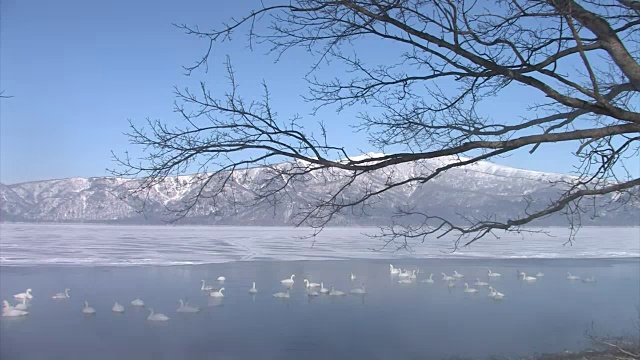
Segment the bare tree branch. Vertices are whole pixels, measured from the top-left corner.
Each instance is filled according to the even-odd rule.
[[[470,169],[475,164],[525,148],[535,157],[540,146],[552,147],[562,143],[576,147],[573,177],[550,181],[547,199],[523,194],[523,212],[504,218],[465,214],[443,216],[400,207],[381,235],[406,247],[410,240],[457,233],[456,245],[468,245],[497,230],[524,232],[524,226],[558,213],[565,216],[573,238],[583,218],[595,218],[601,209],[639,204],[640,184],[636,168],[640,147],[640,23],[637,2],[594,0],[504,0],[488,3],[460,0],[300,0],[259,8],[212,31],[201,31],[197,26],[179,25],[186,33],[206,40],[204,55],[185,71],[189,74],[200,68],[207,70],[212,48],[231,40],[232,33],[244,28],[250,48],[265,46],[277,59],[298,47],[315,55],[308,72],[309,93],[304,97],[316,110],[331,105],[339,111],[350,108],[359,110],[357,131],[366,135],[370,144],[382,152],[390,148],[399,150],[371,157],[354,157],[344,144],[335,144],[327,137],[326,123],[310,117],[279,118],[266,83],[261,98],[248,99],[241,96],[231,62],[227,59],[228,89],[222,96],[213,96],[204,82],[197,90],[177,89],[175,109],[182,123],[176,127],[159,120],[147,122],[146,129],[132,122],[128,139],[147,151],[140,160],[114,154],[120,168],[112,172],[118,176],[139,176],[144,178],[134,192],[142,194],[171,177],[197,169],[199,190],[184,206],[172,210],[180,219],[199,206],[200,199],[231,202],[239,207],[267,204],[275,209],[312,180],[328,183],[326,196],[319,196],[307,204],[295,204],[293,222],[321,229],[346,211],[366,217],[385,193],[436,181],[443,173]],[[526,87],[536,94],[525,118],[500,118],[485,109],[514,86]],[[267,175],[249,200],[238,200],[239,179],[254,167],[264,167]],[[373,43],[397,52],[399,62],[379,64],[361,56],[358,50]],[[327,80],[318,69],[328,60],[342,63],[347,71]],[[396,166],[413,163],[419,171],[403,178],[394,173]],[[366,176],[376,176],[380,183],[366,183]]]

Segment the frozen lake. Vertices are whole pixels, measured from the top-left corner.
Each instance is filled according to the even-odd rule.
[[[310,229],[274,227],[138,226],[36,224],[0,224],[0,265],[9,266],[54,265],[124,266],[135,265],[188,265],[260,260],[330,260],[363,259],[442,258],[603,258],[640,257],[640,227],[586,227],[581,229],[572,245],[564,245],[568,238],[568,230],[561,228],[543,229],[550,234],[502,234],[499,239],[489,235],[470,247],[452,253],[452,238],[431,239],[423,244],[415,243],[412,252],[396,251],[393,245],[381,251],[372,251],[382,247],[383,241],[365,236],[377,232],[377,228],[326,228],[315,240],[300,238],[311,234]]]

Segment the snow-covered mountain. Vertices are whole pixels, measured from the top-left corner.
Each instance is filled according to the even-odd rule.
[[[482,162],[465,167],[451,169],[423,185],[415,184],[394,188],[373,199],[371,207],[348,209],[333,218],[331,225],[357,225],[390,224],[390,218],[399,206],[451,219],[460,219],[460,214],[467,217],[484,218],[492,214],[498,220],[524,213],[527,206],[527,198],[534,201],[532,208],[543,206],[561,190],[558,181],[572,181],[570,176],[511,168],[487,162]],[[198,174],[169,178],[156,185],[143,197],[130,193],[140,182],[136,180],[109,177],[93,178],[73,178],[22,183],[10,185],[0,184],[0,221],[156,223],[171,219],[171,209],[181,208],[198,193]],[[277,177],[273,182],[273,170],[265,167],[238,171],[230,178],[224,193],[216,198],[202,198],[180,222],[186,223],[259,225],[280,225],[293,224],[303,209],[344,184],[346,178],[342,172],[333,170],[304,175],[304,180],[291,183],[286,186],[286,196],[279,197],[275,207],[269,202],[254,203],[255,194],[268,188],[282,186],[286,180]],[[360,176],[343,194],[344,199],[354,199],[366,192],[381,188],[390,181],[396,182],[421,174],[428,174],[445,160],[426,160],[412,163],[401,164]],[[582,223],[590,225],[639,225],[640,205],[637,201],[622,206],[615,204],[596,208],[596,217],[592,220],[593,212],[582,215]],[[538,225],[560,225],[568,222],[563,215],[558,214],[538,221]],[[614,198],[615,194],[601,197],[603,203]],[[291,163],[282,163],[279,168],[291,166]],[[205,196],[211,191],[212,185],[203,192]]]

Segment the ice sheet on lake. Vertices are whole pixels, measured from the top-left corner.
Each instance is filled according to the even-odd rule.
[[[586,227],[581,229],[572,245],[564,245],[568,237],[568,230],[561,228],[544,229],[552,236],[541,234],[500,234],[499,239],[489,235],[470,247],[451,252],[453,238],[429,239],[423,244],[415,243],[412,251],[396,251],[394,246],[378,251],[383,245],[382,240],[369,238],[366,234],[376,234],[378,230],[374,228],[327,228],[314,239],[302,238],[312,233],[310,229],[277,227],[137,226],[37,224],[0,224],[0,265],[9,266],[53,265],[99,266],[164,265],[182,265],[261,260],[329,260],[364,258],[535,258],[589,258],[640,257],[640,227]]]

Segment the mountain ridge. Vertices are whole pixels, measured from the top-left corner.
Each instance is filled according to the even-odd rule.
[[[497,221],[524,214],[527,204],[525,196],[534,201],[532,206],[542,206],[562,190],[558,182],[569,182],[576,178],[569,175],[514,168],[484,161],[462,167],[451,169],[422,185],[408,185],[385,191],[366,212],[350,212],[338,213],[330,225],[366,225],[389,224],[396,208],[401,207],[449,218],[471,217],[482,218],[494,216]],[[167,178],[152,187],[144,200],[130,194],[141,180],[116,177],[73,177],[64,179],[40,180],[7,185],[0,183],[0,221],[61,222],[156,223],[170,220],[174,214],[167,208],[182,208],[197,192],[196,179],[204,174],[195,174]],[[252,200],[263,187],[275,185],[267,180],[273,175],[267,167],[254,167],[237,171],[231,178],[230,186],[217,200],[200,199],[180,222],[188,224],[267,225],[296,225],[301,213],[329,191],[337,189],[345,181],[344,171],[324,171],[305,175],[303,182],[287,184],[287,196],[274,206],[263,203],[256,204]],[[423,174],[454,160],[447,157],[400,164],[362,175],[345,192],[346,198],[357,198],[370,189],[380,189],[390,180],[399,181]],[[639,203],[632,202],[620,207],[603,205],[595,208],[595,219],[583,215],[584,225],[638,225]],[[536,222],[540,225],[560,225],[568,223],[559,213]],[[615,193],[601,196],[603,204],[614,199]],[[373,161],[382,154],[364,154],[362,160],[369,156]],[[292,166],[293,161],[272,165],[278,167]]]
[[[24,184],[58,181],[65,181],[77,179],[81,180],[102,179],[106,178],[127,181],[135,180],[138,178],[131,178],[112,176],[90,176],[86,177],[78,176],[73,176],[69,177],[23,181],[11,184],[0,182],[0,185],[9,186],[9,187]],[[575,176],[568,174],[553,172],[549,172],[509,166],[495,163],[483,160],[476,163],[479,164],[489,164],[494,167],[519,171],[528,173],[537,174],[552,175],[569,178],[574,178]],[[349,160],[362,160],[368,158],[375,161],[377,157],[389,155],[383,153],[369,152],[361,155],[350,157]],[[467,158],[458,156],[444,156],[436,159],[430,159],[430,161],[445,160],[450,159],[463,161],[471,158]],[[179,175],[179,177],[191,177],[201,175],[204,173],[191,173]],[[248,170],[264,168],[263,164],[246,168],[241,170]],[[348,159],[341,159],[340,161],[345,161]]]

